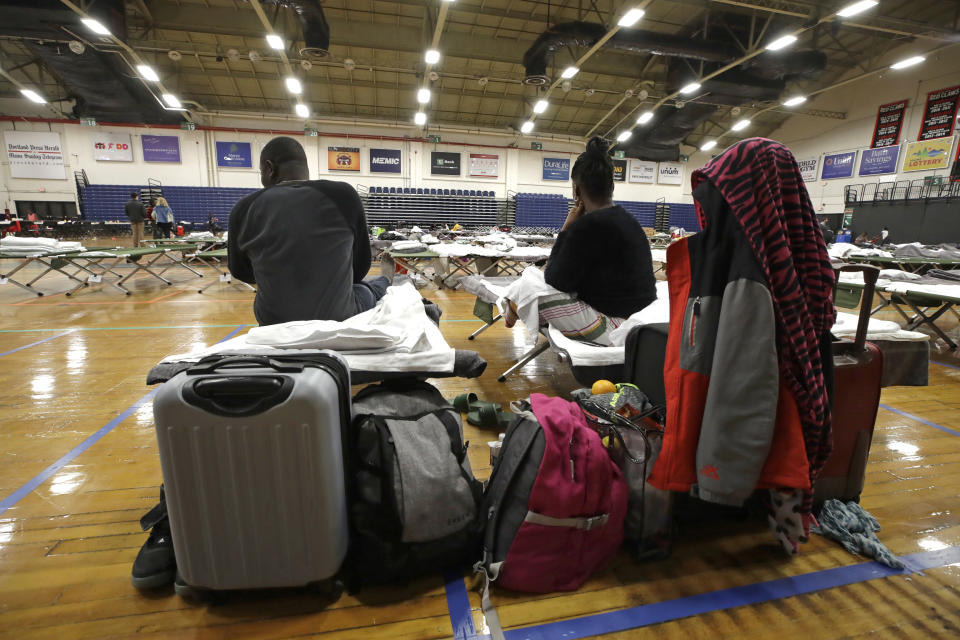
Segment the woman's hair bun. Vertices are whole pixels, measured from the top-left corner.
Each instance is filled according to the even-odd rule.
[[[609,145],[607,141],[601,137],[595,136],[587,143],[586,152],[591,155],[600,155],[604,156],[608,155],[609,149]]]

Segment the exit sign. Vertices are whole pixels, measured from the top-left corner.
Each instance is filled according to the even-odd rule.
[[[538,142],[531,142],[531,149],[534,150],[541,150],[544,148],[543,147],[542,143]]]
[[[441,136],[437,135],[430,135],[429,134],[428,139],[430,143],[440,143],[441,141]]]
[[[182,122],[180,125],[181,130],[192,131],[196,130],[196,126],[194,122]]]

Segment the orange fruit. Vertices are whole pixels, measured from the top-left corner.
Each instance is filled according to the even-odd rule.
[[[615,384],[608,380],[601,379],[594,382],[591,389],[592,395],[597,395],[609,393],[617,393],[617,388]]]

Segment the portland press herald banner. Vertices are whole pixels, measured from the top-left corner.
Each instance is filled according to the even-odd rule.
[[[16,178],[66,179],[63,150],[59,133],[48,132],[4,131],[5,146],[10,168],[10,176]]]
[[[871,148],[877,148],[897,145],[899,142],[908,100],[903,100],[898,102],[886,104],[879,107],[871,144]]]
[[[918,141],[923,141],[951,137],[954,131],[958,105],[960,101],[960,85],[950,88],[942,89],[928,94],[925,110]]]

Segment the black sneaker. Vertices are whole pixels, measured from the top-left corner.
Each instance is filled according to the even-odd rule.
[[[131,579],[133,586],[138,589],[153,589],[171,584],[174,580],[176,572],[176,561],[170,528],[168,519],[164,518],[154,525],[147,540],[141,548],[133,565]]]

